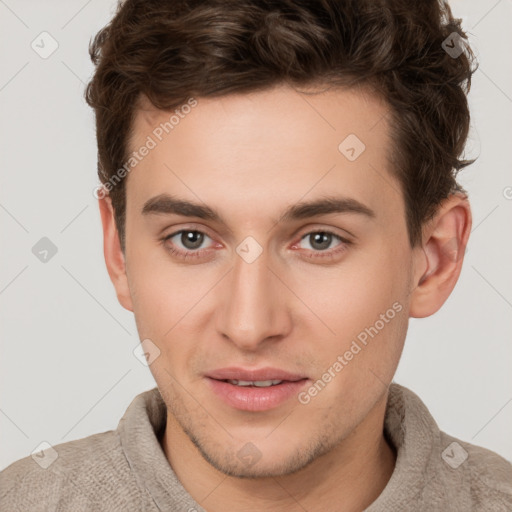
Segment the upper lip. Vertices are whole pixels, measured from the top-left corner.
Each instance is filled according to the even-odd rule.
[[[284,370],[275,368],[268,367],[259,369],[247,369],[235,367],[228,367],[226,368],[216,369],[206,374],[207,377],[218,380],[228,380],[257,381],[276,380],[297,381],[307,378],[303,375],[288,372]]]

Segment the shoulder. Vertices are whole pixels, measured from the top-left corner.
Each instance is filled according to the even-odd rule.
[[[131,473],[116,431],[108,431],[77,440],[55,445],[35,454],[16,461],[0,472],[0,510],[28,510],[32,511],[53,510],[89,510],[93,507],[98,510],[129,510],[128,503],[135,505],[140,502],[140,492]]]
[[[441,456],[444,462],[445,474],[449,480],[458,480],[466,489],[473,510],[504,511],[512,511],[512,464],[504,458],[492,451],[455,438],[441,431],[440,438],[443,449]]]

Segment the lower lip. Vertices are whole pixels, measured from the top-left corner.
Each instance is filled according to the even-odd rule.
[[[292,397],[297,395],[306,384],[309,379],[304,379],[297,381],[285,381],[278,385],[266,387],[240,386],[234,385],[224,381],[206,378],[214,393],[230,406],[240,410],[249,411],[266,411],[277,407]]]

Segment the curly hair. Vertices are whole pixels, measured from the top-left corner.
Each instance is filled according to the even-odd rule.
[[[409,239],[412,247],[420,243],[423,224],[433,216],[442,200],[457,192],[465,193],[456,180],[457,172],[475,161],[461,159],[469,130],[470,116],[467,100],[475,59],[459,20],[453,18],[449,5],[440,0],[170,0],[128,0],[119,3],[115,16],[91,41],[89,51],[96,70],[85,91],[86,101],[95,110],[98,153],[98,177],[106,184],[126,162],[130,135],[139,99],[145,95],[157,109],[171,110],[187,102],[190,97],[210,97],[267,89],[282,82],[296,87],[330,85],[348,88],[364,85],[385,100],[390,108],[390,134],[394,151],[388,156],[392,171],[401,185],[404,198]],[[109,191],[123,252],[125,245],[126,178]],[[454,54],[447,47],[462,48]]]

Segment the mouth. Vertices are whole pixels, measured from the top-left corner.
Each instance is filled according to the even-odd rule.
[[[273,386],[278,385],[286,381],[280,379],[273,380],[255,381],[249,381],[241,380],[232,379],[228,380],[224,380],[223,382],[227,382],[230,384],[243,387],[260,387],[260,388]]]
[[[283,404],[299,393],[309,380],[306,376],[295,374],[278,369],[268,368],[257,370],[249,370],[238,368],[226,368],[211,372],[205,376],[211,390],[219,399],[232,408],[244,411],[258,412],[273,409]]]

